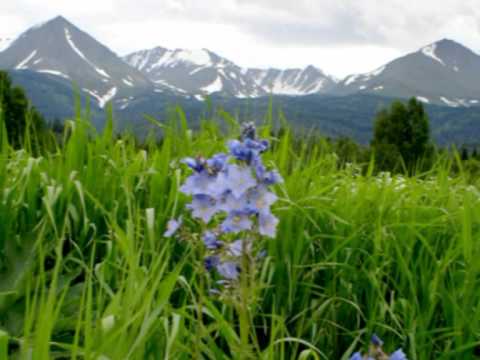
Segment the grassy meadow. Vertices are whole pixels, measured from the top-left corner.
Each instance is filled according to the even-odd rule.
[[[258,124],[261,136],[269,139],[273,148],[263,156],[264,162],[277,168],[286,181],[274,188],[280,199],[273,209],[280,222],[276,238],[262,240],[267,251],[254,282],[254,300],[248,308],[242,334],[233,302],[209,294],[196,242],[163,237],[169,219],[183,215],[185,225],[192,235],[201,231],[185,208],[188,198],[177,190],[189,172],[179,161],[186,156],[209,156],[225,149],[226,140],[239,136],[239,125],[225,114],[222,126],[204,119],[198,130],[190,131],[180,109],[175,117],[161,125],[164,136],[161,141],[147,140],[140,146],[131,135],[114,136],[111,120],[99,135],[88,122],[78,119],[67,122],[64,135],[50,140],[48,150],[40,151],[35,134],[25,138],[21,151],[8,145],[4,130],[0,139],[0,359],[296,359],[348,359],[353,353],[367,348],[371,334],[378,333],[389,352],[401,346],[410,359],[474,359],[480,347],[480,196],[479,183],[467,176],[453,158],[439,159],[432,170],[409,177],[373,172],[373,164],[340,166],[327,142],[296,136],[289,129],[274,138],[269,120]],[[454,165],[460,169],[456,176],[450,170]]]

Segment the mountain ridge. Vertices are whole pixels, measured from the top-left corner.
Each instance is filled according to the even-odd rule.
[[[62,78],[69,82],[73,82],[84,92],[88,93],[102,107],[115,97],[125,97],[152,87],[151,82],[139,72],[126,64],[111,50],[61,16],[59,16],[30,28],[13,41],[7,49],[0,53],[0,68],[6,69],[27,70]]]
[[[396,59],[368,73],[350,75],[340,80],[329,75],[324,71],[312,65],[302,68],[280,69],[272,68],[262,69],[241,67],[232,61],[206,49],[169,49],[160,46],[150,49],[138,51],[121,57],[60,15],[48,21],[29,28],[11,43],[3,42],[8,45],[0,54],[0,68],[33,71],[63,78],[78,85],[83,92],[88,93],[102,109],[110,100],[124,108],[137,96],[145,92],[172,94],[202,101],[207,95],[216,94],[229,97],[252,98],[274,95],[302,96],[314,94],[327,94],[339,96],[366,93],[389,97],[405,98],[414,96],[422,102],[452,107],[470,107],[480,105],[480,56],[459,43],[449,39],[442,39]]]
[[[280,102],[280,107],[296,126],[317,126],[329,136],[346,135],[363,142],[368,141],[375,112],[396,100],[415,96],[424,103],[431,117],[436,139],[444,143],[455,142],[480,136],[480,56],[455,41],[443,39],[398,58],[368,73],[351,75],[341,80],[336,79],[314,66],[290,69],[265,69],[245,68],[207,49],[194,50],[157,48],[137,52],[124,59],[61,16],[28,29],[12,42],[0,55],[0,69],[8,70],[16,83],[24,88],[35,106],[51,120],[74,117],[74,83],[84,103],[88,97],[92,100],[92,114],[96,126],[101,128],[104,116],[104,108],[110,103],[123,128],[139,129],[148,127],[143,114],[163,117],[170,105],[181,105],[195,121],[212,103],[234,113],[238,110],[240,119],[260,117],[259,111],[267,109],[270,99]],[[204,103],[206,95],[211,99]]]

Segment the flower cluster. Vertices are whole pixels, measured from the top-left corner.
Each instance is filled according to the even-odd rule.
[[[378,336],[374,334],[371,339],[370,349],[368,353],[362,356],[361,352],[354,353],[350,359],[351,360],[408,360],[404,352],[400,348],[388,356],[382,349],[383,345],[383,342]]]
[[[256,130],[253,123],[247,123],[243,127],[241,136],[239,140],[232,140],[228,142],[229,154],[219,153],[208,159],[202,158],[187,158],[182,161],[193,171],[179,190],[192,197],[192,201],[187,206],[193,217],[203,222],[205,230],[201,237],[208,255],[205,259],[205,266],[208,271],[216,271],[226,282],[238,280],[241,269],[241,257],[247,252],[249,256],[253,256],[254,234],[274,238],[279,220],[271,213],[271,206],[277,201],[277,197],[269,188],[273,185],[283,181],[278,172],[266,169],[260,155],[270,147],[268,141],[257,139]],[[179,228],[180,223],[171,219],[166,235],[170,236]],[[259,252],[255,257],[262,256]]]

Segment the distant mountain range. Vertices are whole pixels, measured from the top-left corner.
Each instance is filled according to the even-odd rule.
[[[172,50],[159,47],[149,50],[140,51],[123,57],[125,61],[140,71],[154,83],[164,85],[172,90],[182,94],[202,95],[216,93],[242,98],[266,96],[270,94],[283,95],[304,95],[328,92],[336,82],[333,78],[323,73],[320,69],[310,66],[304,69],[289,69],[285,70],[273,69],[250,69],[242,68],[231,61],[220,56],[206,49],[192,50],[177,49]]]
[[[260,69],[244,68],[206,49],[197,50],[156,48],[137,52],[121,57],[64,18],[60,16],[29,29],[14,40],[0,37],[0,68],[10,72],[15,82],[23,86],[36,106],[49,118],[64,118],[73,112],[72,82],[84,98],[89,97],[93,102],[92,112],[101,127],[102,109],[111,101],[118,118],[122,119],[122,123],[135,129],[140,126],[144,114],[162,116],[169,104],[180,104],[199,117],[207,95],[232,111],[248,108],[250,112],[239,111],[250,117],[259,115],[250,109],[263,109],[265,102],[273,96],[282,100],[279,104],[293,121],[318,127],[333,135],[350,134],[347,128],[358,129],[352,114],[358,113],[358,123],[370,123],[379,107],[389,103],[394,99],[404,99],[415,96],[436,116],[449,113],[449,120],[441,125],[445,134],[455,128],[455,137],[436,135],[444,141],[462,141],[477,133],[475,129],[459,129],[457,124],[451,125],[452,113],[441,108],[458,108],[457,113],[470,119],[480,116],[480,56],[453,40],[441,40],[395,60],[369,73],[352,75],[340,80],[313,66],[300,69]],[[469,126],[480,126],[471,120]],[[368,137],[352,134],[363,140]],[[342,114],[349,119],[342,122]],[[368,99],[365,103],[356,99]],[[437,117],[437,125],[443,120]],[[338,105],[335,110],[330,104]],[[306,119],[300,113],[310,116]]]

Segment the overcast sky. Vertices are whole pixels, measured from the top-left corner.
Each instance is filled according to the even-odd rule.
[[[480,0],[226,0],[83,0],[79,1],[53,0],[24,0],[6,1],[0,0],[0,37],[15,36],[29,27],[61,14],[121,55],[137,50],[159,46],[174,48],[207,48],[243,66],[258,67],[301,67],[312,64],[338,77],[342,77],[348,74],[369,71],[402,54],[416,50],[422,46],[444,38],[450,38],[460,42],[479,53],[480,47]]]

